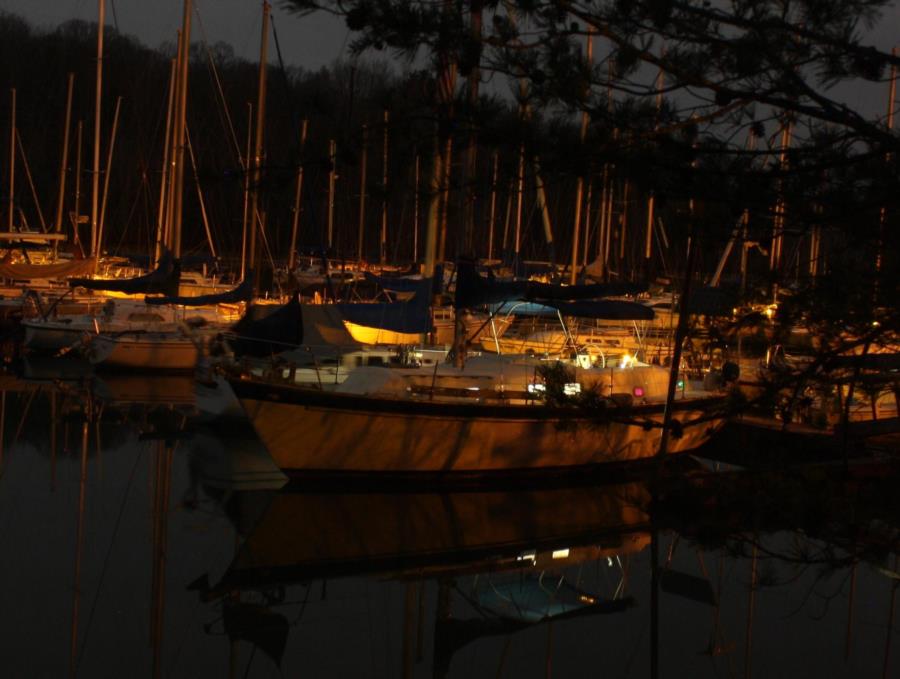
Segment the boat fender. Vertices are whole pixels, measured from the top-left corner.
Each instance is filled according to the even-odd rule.
[[[677,419],[673,418],[671,421],[669,426],[671,431],[671,435],[673,439],[681,439],[684,433],[684,429],[682,423]]]

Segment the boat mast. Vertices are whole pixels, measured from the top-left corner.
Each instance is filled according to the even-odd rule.
[[[892,133],[894,125],[894,107],[896,91],[896,80],[897,72],[896,65],[892,62],[890,70],[890,77],[886,124],[887,131]],[[879,213],[879,231],[876,254],[876,275],[881,273],[883,261],[883,253],[887,215],[886,206],[881,206]],[[811,259],[811,274],[815,275],[817,271],[819,243],[819,230],[816,226],[813,237],[815,247]],[[892,56],[897,57],[897,49],[895,46],[892,50]],[[887,154],[886,160],[890,160],[891,154]]]
[[[16,141],[25,174],[36,210],[41,229],[43,233],[47,233],[47,228],[40,202],[31,172],[24,146],[22,142],[21,136],[16,129]],[[23,224],[27,224],[24,215],[22,219]]]
[[[649,279],[650,265],[650,261],[652,257],[652,239],[655,214],[655,193],[651,189],[647,204],[647,217],[645,233],[645,241],[644,256],[646,268],[645,273]],[[655,86],[657,91],[656,102],[656,119],[655,129],[658,129],[659,119],[662,107],[662,91],[664,83],[664,71],[660,67],[657,77]]]
[[[440,196],[443,168],[440,147],[439,134],[436,130],[434,143],[432,169],[429,185],[429,202],[426,220],[426,230],[423,277],[428,278],[433,277],[435,272],[440,201]]]
[[[93,152],[92,189],[91,220],[91,241],[90,252],[91,256],[96,256],[97,239],[99,192],[101,116],[102,75],[103,69],[103,43],[105,23],[105,0],[98,0],[97,53],[95,91],[94,145]]]
[[[438,246],[438,259],[441,261],[446,261],[446,245],[448,226],[448,217],[450,194],[450,185],[452,169],[453,139],[451,134],[448,134],[445,141],[444,152],[444,159],[442,165],[441,203],[440,208],[440,234]]]
[[[785,217],[785,203],[783,186],[780,186],[778,198],[776,203],[773,223],[772,244],[770,250],[770,269],[773,273],[780,269],[783,240],[783,233]],[[781,143],[781,149],[779,157],[779,169],[784,173],[787,169],[787,152],[791,144],[792,130],[792,120],[787,120],[782,128]]]
[[[257,264],[257,241],[262,224],[258,219],[259,188],[261,180],[265,123],[265,110],[267,66],[268,27],[270,6],[267,1],[263,0],[262,7],[262,20],[257,100],[255,140],[251,167],[252,171],[249,213],[249,254],[248,258],[251,267],[256,269],[259,277],[259,268]]]
[[[80,208],[81,194],[82,151],[83,149],[83,121],[79,119],[76,129],[76,156],[75,179],[75,203],[74,207],[75,217],[73,227],[74,234],[73,239],[73,245],[78,245],[83,256],[84,250],[81,244],[79,229],[81,222]]]
[[[582,251],[581,256],[582,268],[586,267],[588,262],[587,260],[591,237],[591,230],[593,190],[593,179],[589,177],[586,186],[583,211],[583,243],[581,247]]]
[[[304,119],[301,124],[300,139],[300,145],[298,155],[298,163],[295,196],[293,211],[292,227],[288,265],[288,270],[292,271],[295,265],[299,218],[301,210],[301,203],[303,179],[303,166],[302,161],[306,142],[308,125],[308,120]]]
[[[491,191],[489,210],[489,232],[488,237],[487,260],[493,259],[495,223],[496,213],[497,187],[499,154],[496,149],[492,155],[492,168]]]
[[[61,233],[65,200],[66,172],[68,159],[69,140],[74,79],[74,73],[70,72],[67,79],[67,99],[63,138],[63,145],[60,165],[59,184],[59,190],[55,220],[55,231],[57,234]],[[54,241],[53,248],[53,254],[55,260],[58,250],[58,241]]]
[[[626,243],[628,227],[630,181],[626,178],[623,183],[621,205],[621,210],[619,215],[620,227],[619,254],[618,274],[620,278],[624,278]]]
[[[414,264],[418,259],[418,247],[419,225],[420,217],[419,212],[420,208],[419,204],[420,196],[420,156],[417,147],[415,152],[414,173],[414,194],[413,227],[413,245],[412,260]]]
[[[575,210],[573,224],[572,246],[569,281],[572,286],[577,282],[577,268],[580,243],[579,242],[581,228],[584,178],[580,172],[576,181]],[[579,140],[583,150],[586,139],[587,132],[591,117],[585,108],[582,112]],[[593,66],[593,32],[589,27],[586,39],[586,65],[589,70]],[[585,222],[589,221],[586,217]],[[587,243],[587,237],[584,242]]]
[[[456,65],[448,51],[441,51],[438,55],[438,62],[436,106],[437,117],[434,142],[432,168],[431,172],[424,258],[425,262],[423,277],[428,278],[434,277],[436,258],[438,251],[438,231],[441,219],[441,203],[445,180],[449,178],[451,143],[449,132],[447,134],[446,156],[442,157],[441,137],[443,132],[441,118],[449,115],[456,83]],[[450,16],[456,11],[455,4],[450,0],[444,0],[443,7],[444,13]]]
[[[368,131],[368,125],[364,123],[362,126],[362,145],[360,165],[360,188],[358,222],[358,238],[357,259],[358,263],[363,261],[364,234],[365,228],[365,214],[367,171]]]
[[[244,158],[241,161],[244,176],[243,189],[242,243],[241,258],[241,269],[240,278],[242,282],[246,275],[247,253],[248,229],[248,221],[250,177],[249,167],[252,150],[252,132],[253,110],[252,103],[247,101],[247,133]]]
[[[615,193],[615,179],[612,173],[613,168],[609,168],[609,172],[606,177],[605,195],[603,204],[605,225],[605,229],[603,241],[602,261],[604,266],[603,276],[607,279],[609,278],[609,264],[612,245],[612,230]]]
[[[511,176],[506,193],[506,202],[504,218],[504,224],[501,248],[501,257],[504,258],[508,252],[509,234],[510,223],[513,207],[512,202],[516,184],[516,179]]]
[[[329,139],[329,163],[328,186],[327,232],[326,245],[329,251],[332,247],[333,239],[335,186],[336,176],[336,143],[334,139]]]
[[[515,225],[514,248],[514,273],[518,268],[521,237],[522,215],[524,190],[525,170],[525,147],[524,142],[520,143],[518,164],[517,169],[517,176]]]
[[[609,162],[604,162],[601,183],[601,189],[599,205],[599,228],[596,251],[600,266],[599,275],[606,280],[609,276],[609,257],[611,241],[612,221],[612,211],[614,195],[614,184],[613,169]],[[607,108],[611,117],[614,111],[614,105],[612,83],[613,70],[610,62],[608,66]],[[614,127],[612,138],[615,143],[618,139],[618,129]],[[585,253],[585,265],[587,258],[587,253]]]
[[[170,248],[175,258],[179,258],[181,254],[183,194],[185,155],[185,138],[189,61],[191,22],[191,0],[184,0],[183,21],[179,57],[176,106],[175,111],[174,142],[175,159],[172,180],[172,206],[170,236]]]
[[[478,131],[474,118],[478,109],[479,94],[481,74],[480,54],[469,70],[466,86],[467,111],[465,124],[469,127],[464,154],[462,183],[463,187],[463,233],[461,253],[467,256],[475,257],[475,207],[477,198],[476,187],[478,152]],[[469,34],[472,46],[482,44],[484,0],[469,0]]]
[[[14,220],[14,189],[15,167],[16,131],[16,88],[11,88],[11,115],[10,138],[10,160],[9,195],[8,226],[7,231],[12,232]]]
[[[102,249],[103,236],[104,230],[106,209],[110,176],[110,172],[114,149],[122,97],[117,98],[112,127],[105,172],[103,192],[100,210],[99,219],[96,249],[98,258]]]
[[[182,32],[178,29],[176,43],[177,47],[176,56],[173,108],[173,116],[172,129],[168,140],[169,150],[169,171],[167,179],[167,191],[166,195],[163,240],[165,247],[171,251],[172,245],[172,232],[173,212],[176,177],[176,154],[177,138],[176,133],[177,99],[179,91],[180,65]]]
[[[746,240],[746,232],[749,220],[749,211],[745,206],[740,219],[735,226],[731,236],[720,258],[715,271],[709,283],[710,288],[718,286],[726,264],[735,244],[739,239]],[[747,150],[752,153],[756,147],[756,137],[752,131],[748,134],[747,145]],[[743,278],[746,267],[746,258],[742,256],[741,263],[741,273]],[[746,253],[746,247],[741,246],[743,253]]]
[[[535,155],[533,162],[534,179],[538,205],[541,214],[545,237],[549,253],[550,263],[555,275],[555,250],[553,238],[552,227],[546,195],[543,182],[540,171],[539,158]]]
[[[205,232],[208,240],[211,255],[214,260],[218,260],[218,255],[214,244],[214,240],[212,235],[207,211],[200,181],[195,157],[189,133],[189,128],[186,128],[186,143],[192,170],[197,197]]]
[[[380,250],[380,262],[383,266],[386,262],[387,252],[387,244],[388,196],[387,192],[388,186],[388,162],[389,140],[389,113],[386,108],[383,113],[383,122],[384,126],[383,135],[383,161],[382,184],[382,204],[381,227]]]
[[[170,69],[167,105],[167,113],[160,187],[158,216],[155,243],[154,260],[158,261],[161,255],[161,251],[164,240],[164,230],[166,219],[167,191],[167,184],[169,176],[169,169],[173,111],[174,107],[174,94],[176,75],[176,60],[172,59],[170,63]]]

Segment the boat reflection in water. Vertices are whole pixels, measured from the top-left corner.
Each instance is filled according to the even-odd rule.
[[[235,644],[248,641],[279,665],[294,626],[302,627],[290,645],[302,644],[308,654],[304,666],[329,675],[361,671],[354,661],[309,646],[329,628],[340,638],[339,647],[353,648],[360,642],[400,633],[399,654],[377,665],[390,676],[462,676],[470,666],[500,677],[522,674],[522,656],[540,664],[545,674],[584,672],[591,650],[605,654],[613,675],[635,663],[657,677],[663,659],[684,658],[683,643],[691,644],[690,654],[710,658],[719,669],[743,663],[749,677],[754,664],[772,670],[770,614],[759,603],[777,604],[776,591],[797,610],[786,616],[779,605],[774,627],[812,606],[809,600],[842,583],[854,582],[848,603],[836,618],[840,652],[809,664],[844,661],[849,676],[877,654],[889,667],[892,629],[864,637],[853,631],[857,618],[871,620],[870,610],[853,601],[863,591],[889,593],[879,613],[883,624],[893,607],[896,541],[896,505],[887,499],[895,470],[886,466],[790,473],[712,472],[683,460],[652,482],[647,478],[572,487],[438,492],[319,491],[288,487],[278,492],[235,492],[219,497],[241,536],[233,561],[221,578],[203,576],[194,583],[203,600],[221,604],[222,632]],[[364,596],[369,632],[352,622],[338,623],[323,610],[348,612],[348,593],[363,580],[394,591],[396,605],[373,615],[368,594]],[[808,611],[801,621],[803,630],[818,622],[819,611]],[[764,643],[754,641],[754,627],[762,623]],[[616,643],[632,648],[630,661]],[[702,661],[693,659],[682,666],[685,671]],[[635,645],[646,650],[634,661]]]
[[[396,577],[427,576],[517,567],[526,561],[532,566],[535,559],[526,555],[540,551],[567,550],[574,557],[577,548],[600,544],[611,550],[634,551],[635,544],[646,545],[649,496],[645,485],[636,483],[609,486],[511,491],[480,491],[449,493],[332,493],[284,492],[276,494],[244,542],[225,580],[216,588],[241,587],[246,581],[259,584],[364,574]]]
[[[434,674],[444,675],[456,650],[482,636],[507,635],[550,620],[622,612],[633,603],[624,593],[622,559],[646,548],[650,541],[648,512],[650,497],[646,484],[636,481],[600,486],[512,490],[482,490],[436,493],[406,492],[314,492],[292,489],[276,493],[235,493],[228,496],[225,507],[245,537],[224,577],[204,588],[204,598],[223,601],[225,627],[230,636],[254,640],[277,661],[286,642],[286,618],[259,605],[285,599],[290,585],[308,589],[311,582],[363,576],[405,582],[403,665],[408,676],[415,655],[422,656],[425,606],[424,580],[438,581],[438,597],[432,646]],[[562,572],[573,565],[602,561],[616,567],[616,583],[604,593],[569,578]],[[460,605],[469,610],[450,615]]]

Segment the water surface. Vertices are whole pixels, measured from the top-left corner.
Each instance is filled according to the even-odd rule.
[[[849,477],[822,470],[761,475],[731,471],[714,478],[684,471],[657,487],[644,478],[597,479],[570,487],[445,491],[318,488],[296,483],[279,489],[278,474],[259,472],[264,453],[246,427],[204,421],[197,412],[190,380],[108,379],[105,384],[6,379],[2,383],[0,510],[0,630],[0,666],[7,677],[283,677],[733,677],[881,677],[900,673],[892,611],[897,581],[895,485],[883,464],[855,470]]]

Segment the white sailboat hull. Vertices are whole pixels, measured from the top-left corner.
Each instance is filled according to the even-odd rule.
[[[194,369],[200,356],[199,348],[191,339],[185,336],[158,335],[151,333],[146,334],[104,335],[92,336],[88,356],[91,363],[100,366],[119,369],[175,371],[189,371]]]

